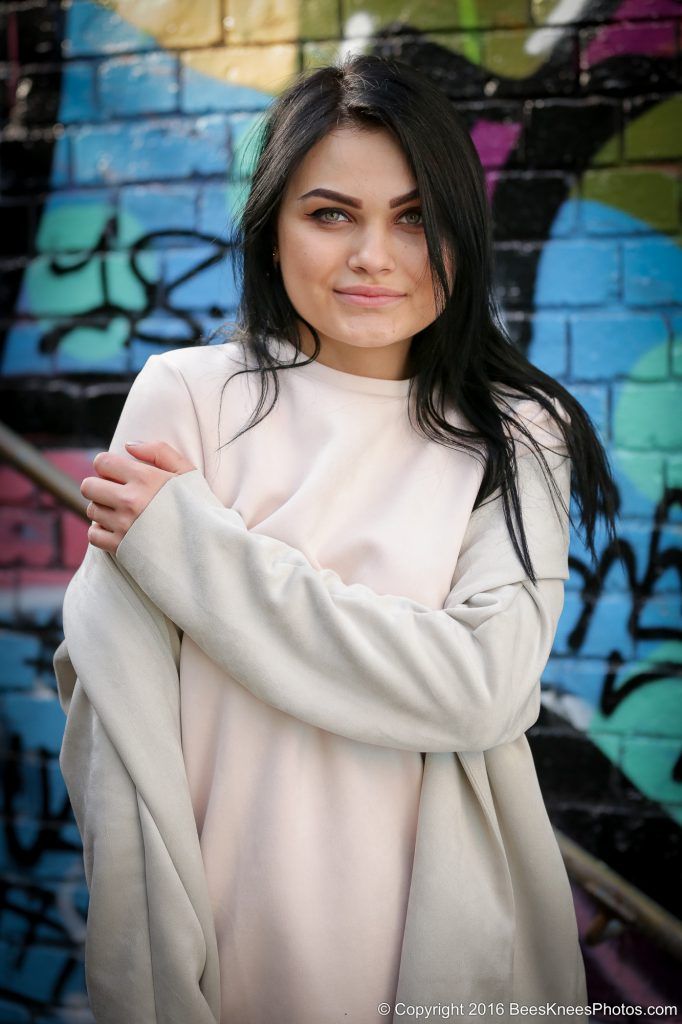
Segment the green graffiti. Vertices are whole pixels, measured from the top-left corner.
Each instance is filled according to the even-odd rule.
[[[617,397],[613,415],[613,440],[615,445],[637,451],[655,450],[678,451],[682,442],[682,423],[679,412],[682,387],[674,382],[655,380],[667,358],[667,346],[654,346],[640,357],[633,365],[631,371],[632,380],[622,386],[616,393]]]
[[[662,805],[668,814],[682,825],[682,783],[673,780],[673,767],[680,753],[679,737],[682,732],[682,680],[672,677],[644,683],[621,701],[612,713],[606,716],[596,710],[586,733],[592,742],[611,760],[644,795]],[[636,662],[629,665],[619,682],[621,686],[638,673],[649,671],[658,663],[678,664],[682,658],[682,644],[675,642],[663,643],[648,656],[646,663]]]
[[[95,367],[98,362],[106,363],[115,358],[123,350],[130,331],[130,322],[125,316],[114,317],[104,328],[86,327],[77,327],[70,331],[62,340],[60,347],[60,355],[64,355],[90,369]]]
[[[99,246],[104,236],[107,223],[115,214],[113,206],[99,202],[65,202],[46,210],[41,219],[36,238],[36,250],[41,253],[84,251],[91,251]]]
[[[81,253],[40,256],[28,266],[24,280],[24,298],[22,304],[26,311],[37,316],[74,316],[100,311],[126,310],[140,313],[147,304],[146,285],[157,280],[160,272],[160,259],[157,253],[147,252],[137,254],[134,267],[129,252]]]

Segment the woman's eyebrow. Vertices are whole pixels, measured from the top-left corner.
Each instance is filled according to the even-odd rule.
[[[299,201],[312,196],[317,196],[334,200],[356,208],[362,208],[362,201],[356,198],[325,188],[316,188],[299,197]],[[392,208],[399,206],[413,199],[418,198],[418,189],[415,189],[403,195],[394,198],[389,201],[389,207]]]

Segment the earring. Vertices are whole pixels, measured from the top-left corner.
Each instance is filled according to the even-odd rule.
[[[278,256],[278,248],[279,247],[275,246],[272,251],[272,255],[275,260]]]

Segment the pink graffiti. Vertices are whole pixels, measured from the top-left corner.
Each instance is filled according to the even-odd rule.
[[[583,70],[593,66],[611,57],[637,53],[653,57],[672,58],[676,57],[676,22],[644,22],[640,21],[632,24],[611,24],[601,27],[582,55]],[[659,10],[652,12],[652,17],[661,17],[679,10],[675,5],[664,1],[655,5]],[[637,14],[641,18],[641,8],[637,10],[638,4],[630,0],[617,12],[620,19],[628,16],[624,9],[629,9],[629,17]]]
[[[504,123],[481,119],[474,124],[471,132],[471,136],[482,163],[485,168],[504,166],[520,135],[522,127],[519,123]],[[497,174],[489,173],[486,177],[488,200],[492,202],[498,178]]]

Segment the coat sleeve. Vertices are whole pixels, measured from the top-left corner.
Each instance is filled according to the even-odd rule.
[[[203,450],[195,411],[188,389],[179,385],[181,378],[169,361],[158,355],[151,355],[131,384],[108,450],[130,458],[135,458],[125,449],[125,440],[164,440],[184,454],[200,469],[204,469]],[[77,678],[65,637],[56,650],[53,659],[60,703],[64,712],[68,713]],[[77,590],[81,579],[93,574],[92,566],[106,565],[111,556],[88,544],[82,561],[70,583],[71,591]],[[170,644],[170,650],[177,668],[179,664],[179,634],[175,623],[163,617],[165,626],[163,632]],[[113,562],[114,576],[121,577],[121,573]]]
[[[512,548],[498,494],[472,513],[443,609],[431,609],[407,597],[379,594],[362,583],[345,584],[333,569],[316,570],[301,552],[280,540],[249,531],[238,512],[221,504],[199,469],[170,478],[127,531],[115,556],[155,604],[220,666],[261,700],[310,724],[359,741],[414,751],[484,750],[514,740],[536,721],[540,705],[540,678],[549,656],[563,602],[563,580],[568,577],[568,518],[556,505],[536,458],[525,448],[518,456],[520,494],[528,545],[539,583],[532,584]],[[570,459],[557,447],[547,461],[567,507],[570,495]],[[545,414],[529,420],[543,434],[547,423]]]
[[[66,589],[63,607],[64,638],[52,657],[60,704],[67,718],[58,759],[83,845],[83,862],[89,895],[85,947],[85,970],[89,1001],[98,1024],[146,1024],[158,1020],[170,1024],[216,1024],[220,1015],[219,961],[213,916],[182,752],[178,679],[181,640],[176,625],[154,604],[110,553],[88,544],[83,560]],[[177,386],[178,376],[166,361],[153,356],[132,384],[110,448],[124,455],[123,440],[163,438],[182,451],[202,467],[200,440],[189,395]]]

